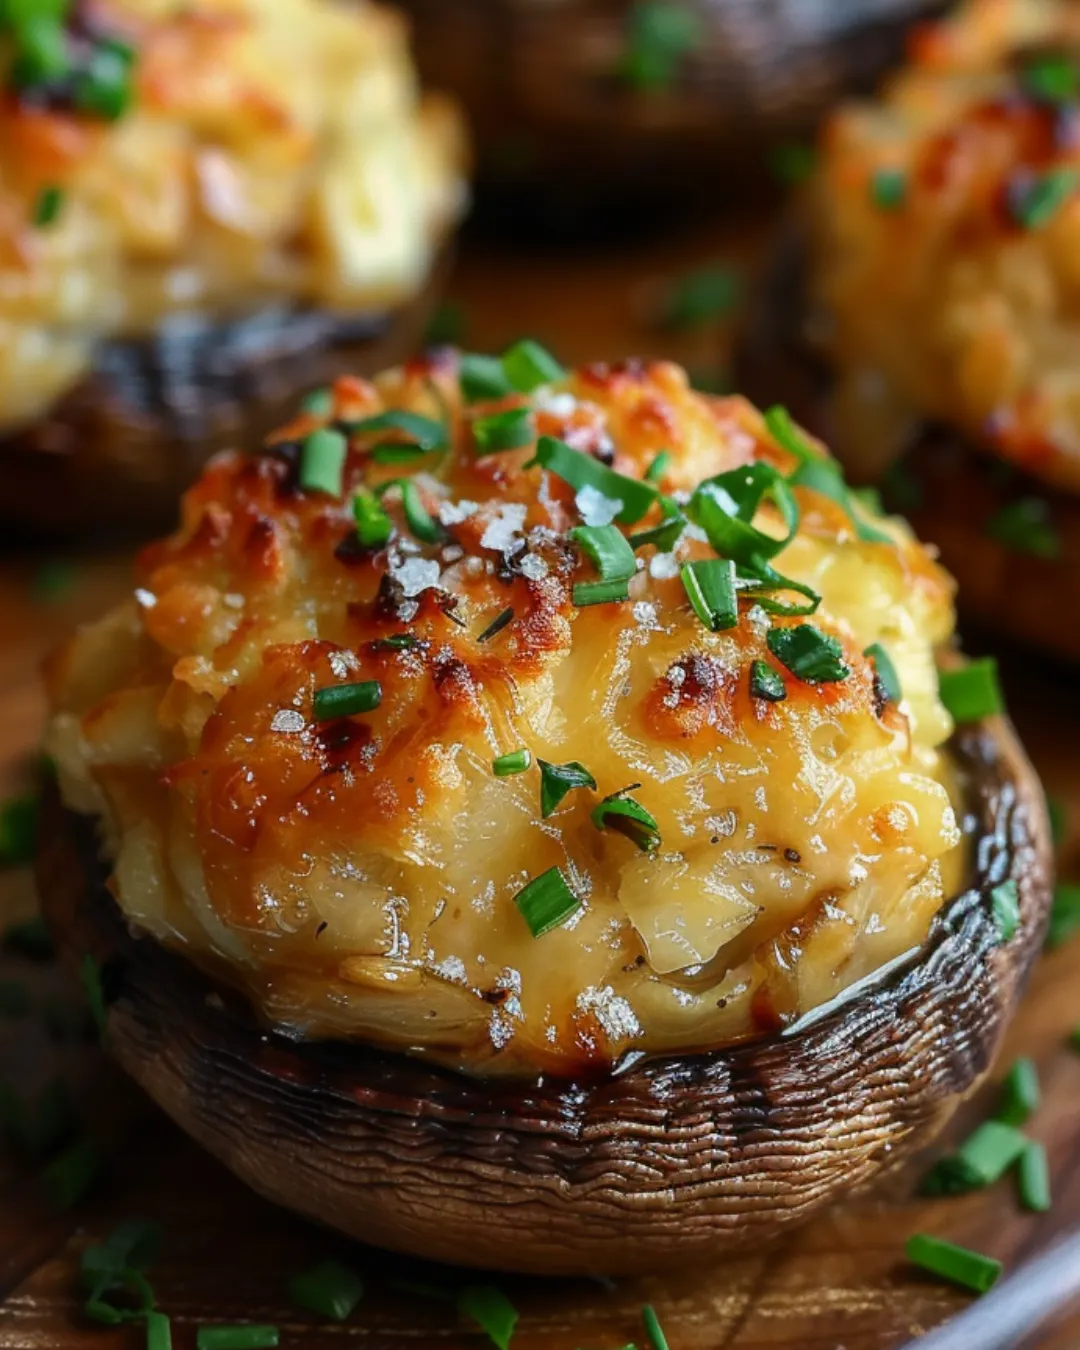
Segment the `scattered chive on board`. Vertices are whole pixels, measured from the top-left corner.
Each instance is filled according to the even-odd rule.
[[[1037,1069],[1033,1060],[1026,1057],[1016,1060],[1004,1081],[1001,1101],[995,1117],[1006,1125],[1017,1127],[1026,1123],[1038,1107],[1041,1096]]]
[[[321,721],[367,713],[379,707],[382,699],[382,689],[379,681],[363,681],[347,684],[325,687],[315,690],[313,698],[313,715],[317,721]]]
[[[737,273],[728,266],[713,266],[698,270],[678,280],[671,288],[665,302],[661,317],[664,328],[676,330],[686,330],[729,314],[736,305],[739,290]]]
[[[279,1331],[276,1326],[248,1324],[231,1325],[205,1325],[198,1328],[196,1339],[197,1350],[271,1350],[279,1345]]]
[[[657,1314],[652,1306],[647,1304],[642,1309],[642,1318],[647,1338],[653,1350],[669,1350],[667,1341]]]
[[[500,1289],[492,1285],[470,1285],[462,1289],[457,1296],[457,1308],[460,1313],[478,1325],[500,1350],[508,1350],[518,1318],[518,1314],[512,1303]]]
[[[294,1276],[288,1285],[288,1294],[293,1303],[299,1307],[334,1321],[342,1322],[348,1318],[364,1294],[363,1281],[355,1272],[338,1261],[328,1260]]]
[[[145,1350],[172,1350],[171,1323],[167,1315],[157,1310],[151,1310],[146,1315],[146,1331]]]
[[[958,724],[973,723],[1004,710],[1004,702],[999,683],[996,660],[988,657],[971,661],[958,669],[939,671],[939,695],[944,706]]]
[[[924,1234],[915,1234],[906,1244],[906,1256],[916,1266],[976,1293],[985,1293],[996,1283],[1002,1272],[1002,1262],[953,1243]]]
[[[570,889],[559,867],[555,866],[531,880],[515,895],[514,902],[528,926],[533,937],[538,938],[565,923],[580,907],[581,903]]]
[[[1048,1161],[1044,1144],[1030,1140],[1018,1163],[1017,1180],[1020,1201],[1024,1208],[1033,1212],[1047,1212],[1051,1207],[1051,1186]]]

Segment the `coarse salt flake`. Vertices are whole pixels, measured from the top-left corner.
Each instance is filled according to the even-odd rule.
[[[621,499],[610,498],[591,485],[586,485],[576,492],[575,504],[586,525],[593,526],[602,526],[612,523],[623,509],[624,503]]]

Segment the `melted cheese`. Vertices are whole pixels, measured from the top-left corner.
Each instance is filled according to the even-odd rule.
[[[1070,0],[966,0],[951,18],[915,32],[910,65],[888,84],[877,103],[847,106],[832,117],[822,141],[821,167],[812,190],[814,296],[821,312],[815,327],[836,371],[837,450],[860,461],[863,472],[876,473],[905,446],[920,420],[937,418],[1036,475],[1075,487],[1080,483],[1080,389],[1074,359],[1080,340],[1080,138],[1075,131],[1080,105],[1075,98],[1055,102],[1032,95],[1023,75],[1036,58],[1056,54],[1074,62],[1080,39],[1080,16]],[[1066,190],[1044,219],[1025,227],[1016,206],[1034,186],[1059,173]],[[879,174],[900,174],[905,200],[884,208],[874,194]]]
[[[0,400],[7,425],[30,419],[70,388],[89,368],[97,341],[112,336],[144,336],[174,310],[227,315],[272,302],[316,305],[347,315],[380,310],[408,299],[423,285],[439,241],[464,208],[464,138],[456,110],[438,97],[419,100],[403,22],[395,12],[358,0],[348,5],[318,0],[107,0],[95,8],[98,22],[128,38],[137,53],[135,105],[113,124],[6,98],[0,117]],[[64,198],[55,222],[40,229],[31,223],[40,192],[47,186],[61,186]]]
[[[938,700],[933,650],[952,636],[951,583],[898,521],[881,522],[887,542],[861,542],[842,508],[809,488],[797,488],[800,528],[774,564],[823,596],[814,624],[841,642],[849,677],[812,685],[787,672],[787,699],[772,704],[750,695],[750,663],[767,658],[768,628],[793,624],[743,600],[737,627],[710,633],[689,607],[677,568],[712,551],[692,528],[669,555],[645,545],[628,601],[575,609],[571,588],[589,569],[564,532],[598,504],[530,461],[532,447],[478,456],[470,427],[477,414],[532,403],[535,427],[640,478],[661,448],[671,452],[662,490],[680,495],[702,478],[761,459],[785,471],[793,466],[749,403],[694,394],[680,369],[665,363],[586,367],[556,386],[488,405],[463,406],[452,353],[369,382],[339,380],[331,417],[356,420],[391,406],[449,420],[450,449],[413,470],[421,500],[446,526],[443,542],[412,540],[389,492],[396,532],[388,549],[366,554],[352,546],[351,491],[403,472],[371,461],[372,437],[353,437],[342,500],[296,488],[296,445],[320,420],[303,415],[262,456],[218,458],[185,498],[180,531],[141,555],[134,599],[76,636],[51,664],[51,745],[68,803],[100,815],[118,901],[134,923],[246,989],[266,1016],[306,1034],[354,1036],[484,1073],[568,1072],[611,1064],[627,1053],[696,1051],[783,1026],[923,940],[933,915],[960,882],[962,859],[943,744],[952,726]],[[526,882],[558,866],[582,906],[565,925],[534,939],[514,902]],[[650,856],[590,819],[598,798],[629,786],[660,827],[662,846]],[[315,689],[378,679],[383,701],[369,713],[320,723],[312,716]],[[570,791],[555,814],[541,818],[538,761],[585,763],[598,789]],[[903,680],[903,703],[884,702],[864,650],[876,642],[887,648]],[[493,775],[493,758],[526,746],[534,767],[513,778]],[[514,619],[486,641],[480,635],[508,607]],[[378,640],[405,632],[418,644],[397,650]],[[775,528],[774,507],[761,506],[760,528]]]

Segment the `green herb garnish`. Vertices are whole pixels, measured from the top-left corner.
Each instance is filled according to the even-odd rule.
[[[687,514],[706,534],[717,553],[753,571],[768,562],[790,542],[798,528],[799,514],[797,505],[786,480],[775,468],[763,462],[756,463],[707,479],[696,487],[687,508]],[[759,507],[767,499],[776,507],[784,526],[784,535],[776,536],[758,530],[752,523]]]
[[[405,410],[392,409],[370,417],[344,424],[351,435],[367,437],[380,436],[388,432],[400,432],[403,440],[375,445],[371,453],[376,462],[392,463],[447,449],[447,429],[442,422]]]
[[[738,607],[735,590],[735,564],[729,559],[713,559],[685,564],[680,568],[680,576],[687,596],[698,618],[711,631],[722,631],[736,626],[738,619]]]
[[[494,774],[499,777],[513,776],[527,771],[531,765],[532,761],[531,753],[526,747],[502,754],[491,763]]]
[[[527,408],[515,408],[478,418],[472,422],[472,430],[478,453],[484,455],[521,448],[532,443],[535,436],[531,410]]]
[[[530,463],[538,463],[560,478],[577,491],[590,487],[612,501],[622,503],[616,519],[622,524],[633,524],[645,515],[659,495],[655,486],[617,473],[590,456],[576,450],[564,442],[550,436],[541,436],[537,443],[535,459]]]
[[[279,1345],[279,1331],[276,1326],[248,1324],[200,1326],[196,1336],[196,1350],[271,1350]]]
[[[1008,941],[1016,934],[1020,917],[1018,884],[1010,879],[994,887],[990,892],[991,908],[999,935],[999,941],[1003,943]]]
[[[57,220],[61,211],[65,197],[64,190],[56,185],[47,185],[41,189],[36,200],[32,217],[34,226],[40,229],[48,228]]]
[[[566,377],[566,371],[554,357],[538,343],[530,339],[524,339],[511,346],[502,356],[502,367],[511,388],[522,393],[529,393],[543,385],[560,381]]]
[[[87,66],[76,73],[73,90],[75,103],[79,110],[107,121],[117,121],[129,108],[134,98],[134,85],[132,77],[132,52],[122,44],[108,43],[99,45],[92,53]]]
[[[366,491],[361,491],[354,495],[352,506],[357,538],[363,548],[376,549],[383,547],[389,540],[393,531],[392,521],[374,494]]]
[[[1013,1064],[1003,1084],[1002,1099],[996,1114],[998,1120],[1009,1126],[1018,1127],[1026,1123],[1037,1109],[1040,1099],[1040,1089],[1036,1066],[1031,1058],[1020,1058]]]
[[[553,764],[543,760],[537,760],[541,773],[541,815],[546,819],[557,809],[567,794],[572,790],[584,788],[596,789],[597,785],[593,776],[581,763],[574,761],[559,765]]]
[[[293,1277],[288,1286],[289,1297],[297,1306],[332,1320],[341,1322],[348,1318],[364,1295],[363,1281],[353,1270],[334,1260],[329,1260]]]
[[[445,539],[447,535],[440,522],[431,515],[424,506],[419,490],[415,482],[408,478],[395,478],[379,485],[376,495],[381,498],[390,490],[395,488],[399,491],[404,515],[409,531],[417,538],[426,543],[436,543]]]
[[[166,1314],[152,1309],[146,1315],[146,1337],[145,1350],[172,1350],[171,1325],[170,1319]]]
[[[333,390],[328,387],[321,387],[311,391],[300,400],[300,410],[307,415],[319,417],[327,417],[333,410],[335,400]]]
[[[811,684],[838,682],[848,678],[850,669],[844,660],[842,646],[836,638],[825,634],[812,625],[804,623],[793,627],[771,628],[766,635],[767,644],[772,654],[790,671],[800,679]]]
[[[326,493],[332,496],[340,496],[343,489],[344,470],[348,448],[346,437],[339,431],[326,427],[321,427],[310,434],[303,442],[299,468],[299,486],[305,491]]]
[[[915,1265],[976,1293],[985,1293],[996,1283],[1003,1270],[1001,1262],[971,1250],[926,1234],[917,1234],[908,1240],[905,1251],[909,1260]]]
[[[662,450],[652,460],[644,475],[644,481],[656,485],[660,483],[670,467],[672,457],[670,451]]]
[[[661,837],[658,823],[648,811],[632,798],[618,795],[601,801],[591,812],[591,819],[597,830],[613,829],[630,839],[642,852],[653,853],[660,847]]]
[[[575,606],[581,608],[610,603],[622,602],[629,599],[629,592],[627,580],[587,581],[573,584],[572,599]]]
[[[783,676],[763,660],[753,660],[750,669],[750,694],[754,698],[770,702],[783,701],[787,696],[787,689]]]
[[[684,330],[727,315],[734,308],[738,295],[738,275],[730,267],[716,266],[696,271],[682,278],[671,288],[662,313],[663,325],[669,329]]]
[[[946,709],[958,724],[976,723],[984,718],[1004,711],[1004,702],[998,681],[997,664],[993,658],[980,658],[956,669],[939,671],[939,696]]]
[[[1050,170],[1043,174],[1015,180],[1010,186],[1009,203],[1012,216],[1017,224],[1027,230],[1039,229],[1048,224],[1073,194],[1080,183],[1080,171],[1071,167],[1063,167]]]
[[[313,698],[313,715],[318,722],[367,713],[379,707],[382,699],[381,685],[379,681],[363,681],[326,687],[315,690]]]
[[[1062,554],[1062,538],[1051,521],[1049,505],[1045,499],[1037,497],[1026,497],[1010,502],[987,519],[983,529],[987,536],[996,540],[1012,551],[1048,560],[1057,560]]]
[[[886,211],[897,211],[905,205],[907,194],[907,177],[900,169],[889,169],[881,168],[874,173],[871,183],[871,194],[873,202],[879,209]]]
[[[862,654],[872,662],[877,679],[887,698],[894,704],[898,704],[902,698],[902,689],[898,673],[895,666],[884,647],[879,643],[873,643]]]
[[[605,581],[626,581],[636,573],[637,565],[633,550],[627,540],[616,526],[610,524],[602,526],[580,526],[570,530],[570,536],[593,563],[601,579]]]
[[[1019,1160],[1017,1178],[1020,1201],[1024,1208],[1033,1212],[1047,1212],[1051,1207],[1051,1188],[1048,1161],[1045,1147],[1040,1143],[1030,1140]]]
[[[460,361],[459,379],[463,395],[468,403],[502,398],[514,392],[501,358],[477,354],[463,354]]]
[[[1050,103],[1061,104],[1074,101],[1080,93],[1080,83],[1076,64],[1065,56],[1045,55],[1034,60],[1022,71],[1021,82],[1024,91],[1034,98]]]
[[[519,1314],[504,1294],[494,1285],[470,1285],[461,1290],[457,1298],[457,1308],[461,1314],[477,1324],[500,1350],[508,1350]]]
[[[642,1309],[642,1318],[646,1334],[653,1350],[668,1350],[668,1344],[657,1315],[652,1305],[645,1305]]]
[[[668,88],[675,82],[683,60],[699,46],[703,38],[704,30],[700,17],[687,6],[667,0],[640,0],[631,10],[627,20],[626,45],[617,67],[617,76],[637,91],[648,92]]]

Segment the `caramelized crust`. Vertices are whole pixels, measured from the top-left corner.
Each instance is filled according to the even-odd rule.
[[[820,311],[813,329],[836,372],[837,452],[873,475],[907,444],[925,418],[943,422],[983,447],[1041,478],[1074,488],[1080,485],[1080,387],[1074,373],[1080,326],[1080,129],[1076,57],[1080,48],[1080,15],[1070,0],[966,0],[951,19],[917,29],[910,44],[910,62],[874,104],[848,105],[832,117],[823,140],[821,166],[812,191],[814,297]]]
[[[748,402],[693,393],[681,369],[662,362],[586,367],[530,394],[465,404],[454,353],[439,353],[374,381],[339,380],[325,415],[300,415],[261,455],[219,457],[184,499],[181,529],[140,556],[133,600],[76,636],[50,663],[51,743],[68,805],[100,815],[117,898],[131,921],[248,990],[266,1017],[305,1034],[351,1036],[486,1074],[606,1069],[630,1053],[699,1051],[785,1025],[924,939],[931,917],[957,886],[962,858],[942,745],[952,726],[938,699],[933,650],[952,636],[951,583],[898,521],[874,521],[885,542],[860,540],[848,513],[814,489],[795,488],[802,520],[774,566],[823,596],[813,624],[839,642],[849,676],[812,684],[785,670],[787,698],[771,703],[751,692],[751,663],[769,661],[768,631],[798,624],[743,597],[737,627],[709,632],[688,604],[679,565],[715,555],[695,525],[668,554],[643,545],[627,601],[575,607],[574,585],[595,575],[566,530],[620,504],[532,463],[535,446],[480,455],[472,428],[479,416],[529,406],[535,436],[554,436],[630,478],[641,478],[662,449],[671,455],[658,487],[678,502],[705,477],[760,461],[787,472],[794,463]],[[376,447],[400,434],[351,433],[341,497],[298,487],[304,439],[325,422],[345,427],[392,407],[444,422],[449,448],[402,465],[376,462]],[[396,528],[386,548],[358,545],[350,497],[405,474],[440,531],[434,543],[413,537],[396,487],[382,497]],[[534,939],[514,900],[528,881],[557,866],[581,906],[564,924]],[[626,790],[656,819],[662,841],[654,853],[590,819],[600,798]],[[377,680],[382,700],[371,712],[318,720],[312,702],[318,689]],[[571,790],[549,818],[541,818],[539,761],[583,763],[598,788]],[[902,679],[902,703],[886,700],[865,650],[883,643]],[[494,775],[492,760],[525,747],[533,767],[511,778]],[[778,532],[775,508],[761,505],[755,524]],[[657,523],[655,504],[634,531]]]
[[[419,99],[404,24],[395,12],[361,0],[348,4],[315,0],[82,0],[68,17],[76,45],[89,33],[112,34],[133,49],[134,104],[113,122],[77,111],[63,90],[49,86],[0,94],[0,405],[5,428],[31,420],[85,376],[100,339],[150,334],[169,314],[194,311],[227,318],[266,306],[318,306],[346,316],[381,311],[405,301],[422,287],[438,243],[464,207],[464,136],[455,108],[437,98]],[[43,192],[59,190],[59,205],[51,222],[36,220]],[[11,65],[11,52],[0,50],[0,67]]]

